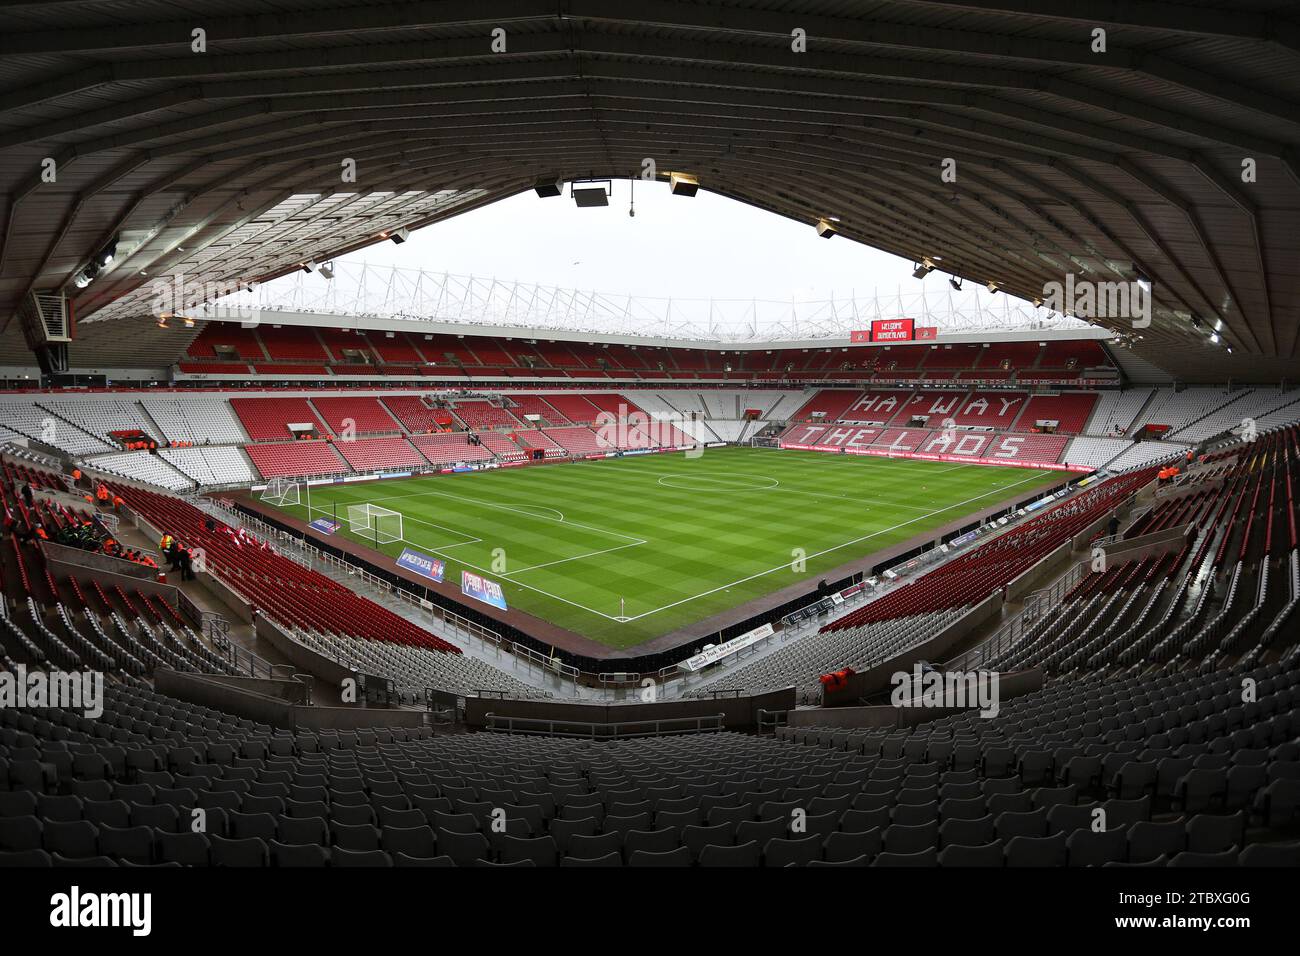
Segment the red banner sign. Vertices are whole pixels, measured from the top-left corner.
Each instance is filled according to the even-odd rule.
[[[915,339],[919,341],[922,340],[933,340],[937,339],[938,327],[915,327]]]
[[[850,332],[850,340],[851,344],[861,344],[871,342],[871,332],[868,330],[855,330]]]
[[[903,342],[913,340],[914,321],[909,318],[891,320],[873,320],[871,324],[871,338],[873,342]]]

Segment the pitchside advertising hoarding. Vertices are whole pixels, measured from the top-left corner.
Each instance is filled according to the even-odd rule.
[[[722,644],[708,647],[701,653],[681,662],[679,666],[691,672],[696,672],[774,633],[773,625],[769,623]]]
[[[319,518],[310,522],[310,527],[325,534],[330,535],[334,534],[342,525],[327,518]]]
[[[441,583],[444,577],[445,567],[444,562],[440,559],[423,554],[407,547],[396,560],[397,566],[427,578],[437,583]]]
[[[508,609],[502,588],[500,584],[468,571],[462,571],[462,594],[488,604],[504,611]]]

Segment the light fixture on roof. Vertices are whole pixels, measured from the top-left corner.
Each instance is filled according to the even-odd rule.
[[[949,279],[950,286],[956,291],[960,292],[962,289],[962,281],[960,277],[954,276]]]
[[[158,327],[162,329],[168,328],[167,321],[170,313],[164,313],[159,315],[157,322]]]
[[[693,197],[697,194],[699,187],[698,178],[691,174],[672,171],[669,175],[669,182],[671,194],[676,196]]]
[[[1210,335],[1210,342],[1213,344],[1217,344],[1220,342],[1220,338],[1219,333],[1215,332]]]
[[[405,227],[400,227],[390,233],[388,238],[396,244],[404,243],[409,237],[409,230]]]
[[[609,199],[612,194],[612,180],[576,180],[571,185],[571,194],[578,208],[589,208],[609,206]]]
[[[1152,288],[1152,283],[1149,277],[1140,271],[1135,270],[1135,279],[1141,289],[1149,295]]]
[[[995,294],[999,291],[999,284],[995,281],[990,280],[987,284],[988,292]]]
[[[1035,308],[1042,307],[1043,301],[1040,297],[1035,297],[1031,300]]]
[[[303,272],[310,273],[316,270],[316,263],[311,260],[298,263]]]
[[[183,317],[183,323],[186,328],[194,328],[196,324],[194,318],[187,316]]]
[[[826,239],[831,239],[838,233],[838,229],[834,223],[826,218],[821,218],[816,225],[816,229],[819,237]]]
[[[935,264],[930,258],[922,258],[915,268],[912,274],[915,279],[924,279],[929,273],[935,269]]]
[[[547,179],[539,180],[534,184],[534,189],[539,198],[553,198],[561,196],[563,192],[563,177],[557,176],[553,179]]]
[[[320,264],[319,270],[322,277],[328,280],[332,279],[334,276],[334,269],[332,261]]]
[[[94,261],[101,267],[111,263],[114,259],[117,247],[119,236],[115,235],[94,257]]]

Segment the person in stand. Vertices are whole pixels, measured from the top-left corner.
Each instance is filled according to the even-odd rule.
[[[179,549],[179,557],[182,576],[182,581],[195,580],[195,575],[193,571],[193,558],[191,549],[186,547]]]
[[[26,507],[29,509],[33,508],[34,497],[32,489],[29,483],[25,483],[22,487],[21,492],[22,499]]]
[[[1111,538],[1115,537],[1118,533],[1120,525],[1120,519],[1117,510],[1111,514],[1108,524],[1108,533]]]

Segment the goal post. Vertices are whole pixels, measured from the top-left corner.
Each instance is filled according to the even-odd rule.
[[[262,501],[282,507],[295,506],[301,504],[301,482],[283,478],[274,478],[268,483],[261,496]]]
[[[404,540],[403,527],[403,517],[401,513],[368,503],[348,506],[347,513],[349,529],[353,534],[369,538],[378,544],[387,544]]]

